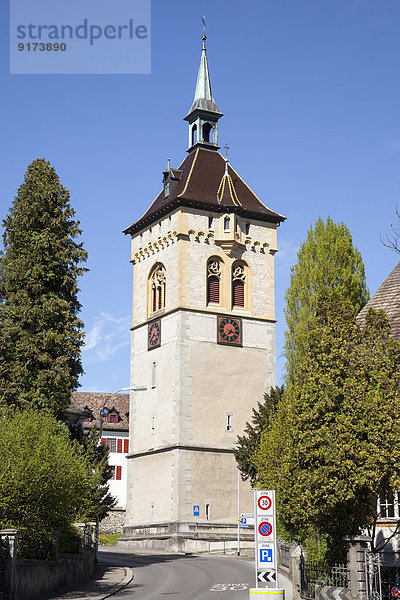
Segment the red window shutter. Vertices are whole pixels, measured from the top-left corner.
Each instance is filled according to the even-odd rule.
[[[129,451],[129,441],[130,440],[126,439],[124,441],[124,452],[126,455]]]
[[[233,306],[242,307],[244,307],[244,282],[240,280],[235,280],[232,287],[233,289]]]
[[[117,439],[117,451],[118,453],[122,453],[122,439]]]
[[[101,438],[101,443],[105,445],[106,445],[106,438]]]
[[[219,303],[220,299],[220,293],[219,295],[220,287],[220,282],[219,278],[215,276],[208,277],[207,303]]]
[[[121,476],[122,468],[121,466],[116,466],[116,478],[117,480],[121,480]]]

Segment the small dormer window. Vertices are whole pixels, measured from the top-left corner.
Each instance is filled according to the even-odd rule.
[[[165,198],[169,196],[170,194],[170,183],[168,182],[166,182],[164,188],[164,196]]]
[[[230,229],[230,219],[228,216],[224,218],[224,231],[229,231]]]

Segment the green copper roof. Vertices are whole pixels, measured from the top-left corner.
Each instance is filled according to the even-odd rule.
[[[222,114],[212,96],[211,87],[206,49],[205,43],[206,37],[204,34],[202,37],[203,41],[203,45],[198,74],[194,100],[189,112],[188,116],[196,110],[206,111],[222,115]]]

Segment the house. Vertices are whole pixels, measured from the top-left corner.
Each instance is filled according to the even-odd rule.
[[[125,519],[127,480],[127,462],[126,458],[129,452],[129,394],[115,394],[92,392],[74,392],[71,396],[71,401],[67,416],[72,423],[80,420],[85,430],[95,429],[102,430],[101,441],[110,448],[109,463],[114,473],[109,483],[110,493],[117,498],[117,503],[109,517],[103,520],[99,529],[103,532],[115,532],[122,531]],[[108,414],[101,419],[100,412],[107,400],[106,406],[109,410]]]

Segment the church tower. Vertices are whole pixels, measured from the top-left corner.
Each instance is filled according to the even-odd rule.
[[[206,550],[235,544],[238,512],[238,477],[233,451],[234,443],[252,414],[252,409],[275,382],[274,255],[277,250],[275,230],[284,217],[265,206],[218,150],[218,121],[223,116],[212,96],[204,34],[203,45],[194,100],[188,114],[189,146],[186,157],[177,169],[172,167],[169,160],[162,179],[162,190],[142,217],[124,231],[132,238],[131,261],[134,267],[131,363],[131,388],[146,386],[146,390],[131,391],[130,453],[128,457],[128,485],[126,522],[123,541],[136,545],[174,550]],[[253,503],[250,485],[240,480],[240,512],[253,512]]]

